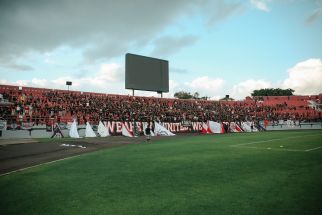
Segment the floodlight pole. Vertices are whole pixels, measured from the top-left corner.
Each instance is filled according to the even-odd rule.
[[[134,91],[136,90],[132,89],[132,96],[136,95],[134,93]]]

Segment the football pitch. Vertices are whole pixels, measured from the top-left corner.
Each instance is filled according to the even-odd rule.
[[[0,200],[1,214],[162,214],[322,214],[322,130],[314,131],[288,131],[215,135],[179,136],[164,138],[154,138],[150,143],[130,144],[120,147],[101,150],[38,166],[6,175],[0,176]]]

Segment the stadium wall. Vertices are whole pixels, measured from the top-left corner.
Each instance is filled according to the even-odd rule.
[[[40,125],[40,126],[24,126],[12,128],[10,126],[2,128],[0,137],[1,139],[20,138],[50,138],[53,134],[53,127],[51,126]],[[174,133],[200,133],[202,129],[202,122],[193,122],[188,126],[182,123],[175,123],[165,122],[167,123],[162,123],[164,127]],[[282,124],[274,124],[268,125],[265,129],[269,131],[280,130],[291,130],[314,129],[322,129],[322,122],[317,123],[310,123],[292,124],[288,123]],[[133,131],[134,127],[134,122],[116,122],[112,121],[106,123],[106,127],[108,128],[109,132],[112,136],[117,136],[122,134],[122,126],[124,125],[129,128],[130,131]],[[69,137],[69,132],[70,124],[66,124],[62,123],[60,126],[64,137]],[[80,136],[84,138],[86,125],[78,125],[78,131]],[[136,122],[138,130],[142,135],[143,132],[143,122]],[[95,133],[97,134],[97,125],[92,126]]]
[[[0,138],[6,139],[11,138],[50,138],[53,134],[53,127],[51,126],[49,127],[44,125],[36,126],[31,126],[26,123],[21,126],[14,125],[7,125],[1,130],[2,132]],[[167,123],[162,123],[164,127],[174,133],[187,133],[200,132],[202,128],[202,122],[192,122],[190,126],[187,126],[181,123],[173,123],[165,122]],[[129,128],[130,132],[134,130],[134,122],[120,122],[110,121],[106,122],[106,126],[109,132],[112,136],[122,135],[122,126],[124,125]],[[69,137],[69,132],[70,124],[61,123],[60,127],[64,137]],[[85,131],[86,125],[78,125],[78,131],[80,136],[85,136]],[[136,125],[140,133],[143,133],[143,122],[136,122]],[[92,125],[94,131],[97,135],[97,125]]]
[[[322,129],[322,122],[318,123],[302,123],[298,125],[290,125],[286,124],[270,125],[266,127],[266,130],[270,131],[283,130],[300,130],[317,129]]]

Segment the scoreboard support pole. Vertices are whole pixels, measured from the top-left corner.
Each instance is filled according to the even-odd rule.
[[[157,91],[157,93],[161,95],[161,98],[163,98],[163,92],[161,91]]]

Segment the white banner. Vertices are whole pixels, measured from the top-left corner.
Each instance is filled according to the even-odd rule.
[[[242,129],[246,132],[258,132],[258,129],[254,126],[253,122],[245,121],[247,122],[242,122],[241,125]]]
[[[236,133],[241,132],[242,132],[242,130],[237,123],[233,122],[230,123],[230,128],[231,132],[238,132]]]
[[[123,123],[122,128],[122,135],[128,137],[134,137],[133,131],[129,131],[131,130]]]
[[[21,128],[25,130],[32,129],[34,124],[33,122],[23,122]]]
[[[173,136],[176,134],[174,134],[161,125],[159,123],[155,122],[155,126],[154,133],[158,136]]]
[[[288,127],[292,127],[293,128],[295,123],[294,122],[293,120],[288,120],[287,119],[286,124]]]
[[[88,121],[86,124],[85,137],[96,137],[96,135],[93,130],[90,124],[89,123]]]
[[[7,128],[7,121],[5,120],[0,120],[0,130],[6,130]]]
[[[222,124],[217,122],[212,121],[208,121],[208,124],[210,129],[212,133],[218,133],[216,134],[220,133],[224,133],[223,130]]]
[[[69,133],[69,136],[72,138],[80,138],[78,133],[76,121],[75,119],[71,126]]]
[[[207,126],[209,125],[203,122],[202,123],[202,128],[201,133],[204,134],[212,133],[209,127]]]
[[[105,137],[110,136],[109,132],[106,126],[100,121],[98,127],[98,133],[101,137]]]

